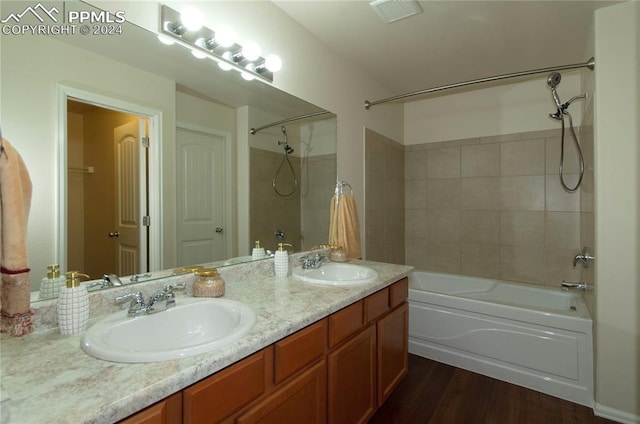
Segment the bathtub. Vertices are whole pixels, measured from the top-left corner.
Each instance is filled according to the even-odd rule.
[[[581,294],[554,289],[482,278],[430,272],[416,271],[409,276],[409,352],[427,358],[472,371],[591,407],[593,403],[593,359],[592,322]]]

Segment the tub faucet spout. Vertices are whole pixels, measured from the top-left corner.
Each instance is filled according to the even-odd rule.
[[[583,282],[568,282],[564,280],[563,280],[561,284],[561,288],[566,291],[571,289],[572,290],[585,290],[590,289],[589,285],[587,283]]]

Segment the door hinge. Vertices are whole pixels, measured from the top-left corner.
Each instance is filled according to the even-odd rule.
[[[142,137],[142,143],[143,147],[148,148],[149,148],[150,144],[150,138],[148,137]]]
[[[142,221],[142,225],[145,226],[149,227],[150,225],[150,216],[143,216]]]

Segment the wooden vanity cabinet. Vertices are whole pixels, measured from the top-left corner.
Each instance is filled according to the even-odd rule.
[[[404,278],[396,283],[342,309],[325,318],[198,382],[178,393],[122,421],[126,424],[199,424],[210,423],[237,424],[262,423],[347,424],[366,423],[407,373],[408,347],[408,280]]]

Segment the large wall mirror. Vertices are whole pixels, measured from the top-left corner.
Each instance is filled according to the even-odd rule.
[[[62,271],[79,269],[98,281],[105,274],[116,273],[128,284],[130,276],[151,272],[153,277],[167,275],[162,270],[203,263],[222,266],[248,260],[255,240],[272,251],[280,241],[290,243],[297,252],[328,241],[329,202],[336,182],[336,116],[260,81],[244,81],[237,72],[222,72],[213,61],[194,58],[185,48],[160,44],[155,34],[125,22],[121,36],[62,35],[19,35],[2,37],[1,116],[2,133],[24,157],[34,186],[28,230],[28,250],[34,301],[38,299],[39,284],[49,263],[63,263]],[[62,10],[89,10],[93,7],[81,2],[53,2]],[[2,16],[23,10],[25,2],[2,2]],[[252,136],[249,129],[264,127]],[[141,141],[149,139],[148,150]]]

